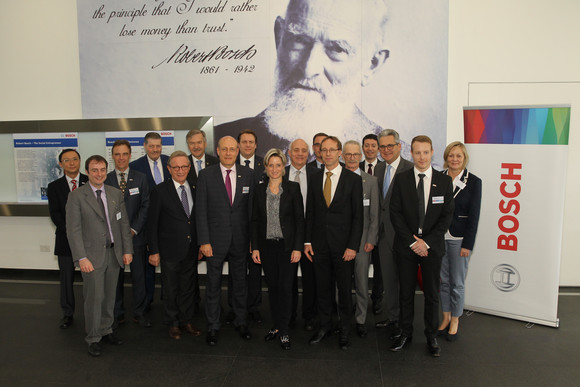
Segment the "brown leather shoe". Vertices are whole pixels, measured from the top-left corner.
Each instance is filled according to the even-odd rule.
[[[181,338],[181,334],[182,334],[181,330],[177,327],[172,326],[172,327],[169,328],[169,335],[172,339],[176,340],[180,340]]]
[[[193,336],[199,336],[201,335],[201,331],[195,327],[190,323],[180,327],[181,329],[182,330]]]

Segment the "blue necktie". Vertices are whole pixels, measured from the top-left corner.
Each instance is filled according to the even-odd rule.
[[[387,165],[387,170],[385,178],[383,185],[383,198],[385,198],[389,188],[391,179],[391,170],[392,166],[391,165]]]
[[[202,164],[202,160],[196,160],[198,173],[203,169]]]
[[[154,161],[154,178],[156,185],[161,183],[162,181],[161,173],[158,167],[158,160]]]

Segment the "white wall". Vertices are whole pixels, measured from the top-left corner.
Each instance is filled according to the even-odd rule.
[[[580,183],[571,177],[580,165],[580,137],[576,134],[580,128],[580,120],[573,107],[580,105],[580,27],[577,21],[580,10],[580,2],[575,0],[450,0],[448,134],[448,141],[463,138],[462,107],[501,104],[519,105],[568,103],[573,105],[570,131],[568,177],[566,192],[561,279],[561,286],[580,286],[580,262],[573,253],[574,239],[579,230],[574,221],[580,217]],[[0,112],[1,121],[19,120],[81,118],[80,84],[76,16],[76,2],[72,0],[27,0],[3,0],[0,6]],[[0,217],[0,268],[56,268],[56,258],[52,255],[53,227],[49,219]],[[42,252],[48,244],[50,252]]]

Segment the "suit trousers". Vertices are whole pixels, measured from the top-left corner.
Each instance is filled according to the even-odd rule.
[[[236,326],[247,325],[247,279],[246,272],[247,264],[246,260],[247,254],[245,250],[241,252],[229,252],[224,256],[215,255],[206,259],[207,264],[205,308],[208,325],[208,329],[219,330],[221,325],[220,320],[221,276],[222,277],[223,264],[226,258],[228,259],[229,273],[231,280],[232,308],[235,315],[234,324]]]
[[[316,318],[317,312],[317,304],[316,283],[313,263],[308,259],[303,252],[299,263],[302,276],[302,318],[307,321]],[[297,273],[298,265],[296,265],[293,283],[293,295],[292,316],[296,318],[298,303],[298,278]]]
[[[163,302],[165,313],[165,321],[168,325],[176,327],[184,325],[192,322],[194,313],[194,301],[196,284],[198,280],[197,261],[197,257],[190,254],[181,260],[175,261],[161,258],[160,262],[161,268],[161,275],[163,283]]]
[[[377,247],[376,245],[372,252],[371,257],[371,262],[373,265],[373,286],[372,290],[371,299],[375,302],[379,302],[383,297],[384,289],[379,251],[378,245]]]
[[[341,325],[342,335],[348,335],[350,331],[352,322],[352,298],[351,294],[353,269],[354,265],[353,261],[344,261],[342,257],[344,252],[338,253],[327,251],[316,251],[313,260],[316,279],[317,291],[318,309],[321,329],[326,330],[332,329],[332,321],[333,297],[338,289],[338,312]]]
[[[145,269],[147,264],[147,256],[145,250],[145,246],[141,245],[134,245],[134,249],[133,260],[130,265],[132,283],[133,307],[133,316],[137,318],[141,317],[145,314],[146,300]],[[116,299],[114,313],[115,320],[122,320],[125,316],[124,295],[125,269],[120,267],[119,274],[119,279],[117,284]]]
[[[369,269],[372,252],[366,252],[364,251],[357,253],[354,264],[354,275],[356,307],[355,314],[355,320],[357,324],[365,324],[366,320],[369,297],[368,291],[369,277]]]
[[[253,262],[251,253],[248,253],[247,258],[247,282],[248,286],[247,293],[247,308],[248,312],[258,311],[262,301],[262,266]],[[232,297],[233,293],[232,288],[232,278],[228,277],[228,304],[231,310],[232,308]]]
[[[85,318],[86,342],[89,343],[99,342],[103,336],[112,333],[116,289],[119,273],[119,264],[112,248],[106,248],[106,261],[103,267],[96,269],[89,273],[82,272],[83,282],[84,310]]]
[[[58,261],[60,281],[60,304],[64,316],[73,316],[75,308],[74,283],[74,277],[75,269],[72,257],[70,256],[58,256]]]
[[[288,331],[292,310],[292,286],[297,263],[291,263],[291,252],[285,249],[283,240],[267,240],[261,252],[261,261],[267,283],[273,324],[273,328],[279,330],[280,335],[288,335]]]
[[[154,301],[155,283],[156,267],[152,265],[148,262],[148,256],[147,261],[145,268],[145,273],[146,295],[146,308],[148,311],[150,304]]]
[[[384,291],[386,318],[391,321],[398,321],[400,312],[399,303],[399,291],[400,287],[399,282],[399,271],[392,244],[387,241],[387,236],[383,236],[379,241],[378,251],[381,263],[380,263],[382,282],[384,286]]]
[[[464,286],[468,268],[469,257],[461,257],[460,255],[462,240],[446,240],[446,252],[442,259],[441,270],[441,286],[440,295],[442,312],[451,312],[453,317],[460,317],[463,313],[465,287]]]
[[[410,337],[413,335],[414,303],[418,269],[420,264],[422,274],[424,298],[424,323],[425,327],[424,332],[427,338],[436,338],[439,321],[439,292],[441,261],[441,257],[431,253],[426,257],[421,257],[409,249],[409,253],[397,254],[399,271],[400,287],[400,311],[399,324],[404,334]]]

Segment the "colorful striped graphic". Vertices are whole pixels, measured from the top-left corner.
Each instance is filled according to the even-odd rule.
[[[465,143],[480,144],[525,144],[568,145],[570,118],[570,107],[533,107],[531,108],[464,108],[464,129]]]

